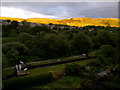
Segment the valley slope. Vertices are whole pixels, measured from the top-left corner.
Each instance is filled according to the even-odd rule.
[[[47,24],[51,23],[54,24],[59,24],[72,26],[76,26],[81,27],[90,25],[99,26],[109,26],[110,25],[112,27],[119,27],[119,21],[120,19],[116,18],[95,18],[97,19],[91,18],[76,18],[62,19],[58,19],[44,18],[30,18],[26,19],[18,18],[2,17],[0,17],[0,19],[7,20],[11,20],[11,21],[15,20],[20,22],[24,20],[26,20],[28,22],[40,23]]]

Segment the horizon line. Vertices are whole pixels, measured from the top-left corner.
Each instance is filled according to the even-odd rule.
[[[96,19],[109,18],[115,18],[113,17],[99,17],[95,18],[89,17],[69,17],[67,18],[43,18],[46,19],[65,19],[78,18],[89,18]],[[23,19],[29,19],[38,18],[38,17],[26,18],[24,18],[12,17],[0,16],[0,20],[2,17],[8,18],[12,18]],[[120,19],[119,17],[115,19]],[[40,17],[39,16],[39,18],[40,18]]]

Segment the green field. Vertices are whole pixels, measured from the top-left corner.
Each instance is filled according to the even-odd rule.
[[[29,70],[30,74],[28,75],[19,77],[13,78],[6,80],[3,81],[3,86],[7,88],[11,87],[11,88],[15,88],[15,87],[17,88],[21,86],[20,85],[18,85],[22,83],[24,87],[28,88],[29,87],[33,85],[34,86],[43,86],[48,84],[49,85],[48,83],[52,81],[49,81],[51,77],[50,76],[49,72],[52,71],[56,74],[55,75],[59,74],[59,73],[63,72],[66,64],[63,64],[59,65],[47,67],[40,68],[34,69]],[[80,65],[86,65],[87,63],[92,61],[96,59],[90,59],[82,61],[74,62]],[[79,83],[76,83],[80,80],[81,81],[82,79],[80,78],[76,80],[72,87],[70,88],[75,87],[77,87],[75,86]],[[63,79],[66,78],[66,80],[70,78],[71,77],[63,77]],[[53,82],[54,85],[59,83],[59,81],[57,82]],[[46,77],[49,79],[47,83],[46,80],[42,80],[45,79],[46,79]],[[72,79],[70,79],[74,81],[75,79],[79,77],[76,77]],[[17,87],[16,86],[14,87],[14,85],[17,85]],[[40,81],[39,83],[37,82]],[[43,83],[40,83],[41,82]],[[32,84],[33,83],[35,84]]]
[[[66,77],[62,77],[55,81],[56,82],[49,83],[46,85],[40,86],[36,86],[28,88],[29,89],[38,89],[42,88],[43,89],[47,89],[60,88],[80,88],[80,83],[84,80],[80,77],[70,76],[64,76]]]

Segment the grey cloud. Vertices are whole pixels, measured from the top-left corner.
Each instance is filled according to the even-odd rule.
[[[7,7],[11,7],[20,8],[26,10],[35,12],[47,15],[52,15],[58,17],[66,18],[75,17],[82,17],[80,16],[87,17],[95,18],[99,17],[106,18],[104,17],[114,18],[118,18],[118,3],[116,2],[6,2],[2,3],[2,6]]]

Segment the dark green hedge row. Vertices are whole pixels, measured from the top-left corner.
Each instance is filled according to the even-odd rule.
[[[53,81],[53,77],[48,73],[45,74],[32,76],[28,76],[16,78],[10,79],[6,81],[3,82],[3,90],[23,90],[28,87],[31,87],[37,85],[43,85]]]

